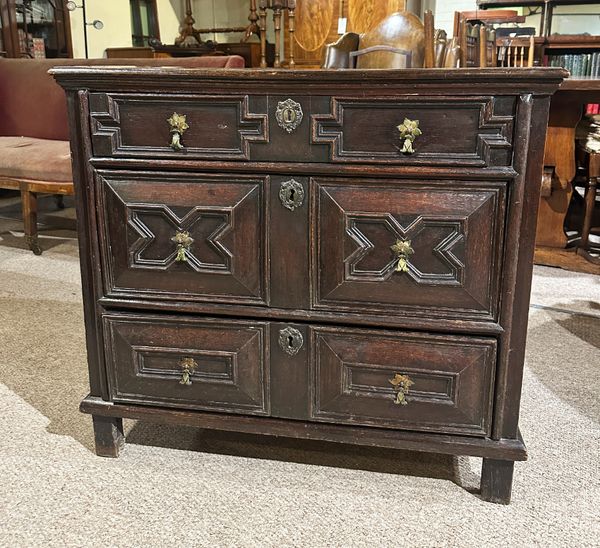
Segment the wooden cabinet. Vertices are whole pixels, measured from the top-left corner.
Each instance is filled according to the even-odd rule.
[[[113,68],[57,68],[53,73],[68,93],[77,195],[91,391],[81,408],[94,416],[98,455],[116,456],[122,442],[122,417],[230,430],[483,457],[482,497],[505,504],[510,498],[513,462],[527,458],[518,420],[537,205],[549,100],[565,74],[561,69],[272,72]],[[168,120],[175,112],[187,118],[175,130]],[[420,131],[407,138],[405,125],[418,120]]]
[[[66,0],[0,0],[0,52],[4,51],[7,57],[20,58],[72,58],[72,47],[69,12],[66,8]]]

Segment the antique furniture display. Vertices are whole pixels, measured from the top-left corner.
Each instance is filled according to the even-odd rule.
[[[538,217],[535,260],[536,264],[541,264],[596,274],[600,273],[598,266],[590,263],[575,253],[573,249],[567,249],[569,241],[565,231],[565,221],[573,193],[573,181],[576,175],[576,128],[583,115],[585,106],[589,103],[600,103],[600,79],[580,78],[569,78],[564,81],[559,90],[552,98],[549,119],[548,135],[546,141],[544,163],[545,169]]]
[[[372,30],[386,17],[396,12],[404,11],[406,6],[405,0],[324,0],[296,0],[295,41],[294,57],[297,68],[317,69],[322,66],[325,55],[325,49],[327,45],[335,42],[343,35],[348,32],[363,34]],[[284,33],[286,52],[289,48],[288,33]]]
[[[66,0],[0,0],[0,50],[6,51],[6,56],[10,58],[72,58],[72,46],[69,13],[66,7]]]
[[[591,249],[590,234],[595,227],[597,232],[598,226],[593,226],[594,217],[597,210],[596,206],[598,185],[600,181],[600,152],[594,151],[580,145],[578,150],[584,172],[585,182],[585,191],[584,198],[585,208],[582,222],[581,237],[579,244],[577,248],[577,253],[593,264],[599,266],[599,274],[600,272],[600,259],[597,254],[595,256],[590,253]]]
[[[562,69],[243,71],[58,67],[52,73],[68,93],[83,280],[90,390],[80,409],[93,415],[97,455],[116,457],[123,443],[122,417],[234,431],[482,457],[481,497],[489,501],[509,503],[514,463],[527,458],[518,422],[534,246],[535,210],[539,199],[544,140],[550,97],[566,74]]]
[[[259,23],[261,42],[261,59],[260,68],[267,68],[267,61],[266,57],[267,51],[267,42],[266,38],[267,32],[267,16],[268,10],[273,10],[273,18],[275,38],[275,54],[274,67],[279,68],[283,66],[284,62],[285,53],[281,51],[281,42],[282,24],[284,20],[284,13],[287,13],[288,29],[289,37],[287,42],[288,46],[287,68],[295,69],[295,22],[296,0],[258,0],[259,18]]]
[[[323,67],[341,69],[348,68],[377,69],[408,68],[423,68],[426,55],[432,69],[435,55],[434,40],[433,17],[428,11],[429,31],[417,16],[409,12],[400,12],[391,15],[383,20],[372,30],[363,34],[351,33],[344,34],[337,42],[327,45],[325,52]],[[429,47],[426,49],[426,36]]]
[[[539,15],[539,36],[551,36],[553,32],[553,28],[552,24],[556,8],[561,6],[586,5],[594,6],[599,4],[598,0],[477,0],[478,7],[484,10],[488,8],[495,8],[514,7],[523,7],[528,9],[530,13]]]
[[[21,195],[25,239],[28,246],[36,255],[43,252],[38,239],[37,194],[53,194],[57,196],[58,206],[62,206],[62,196],[73,194],[73,184],[65,94],[48,73],[49,68],[59,65],[91,65],[114,64],[112,59],[75,59],[0,59],[0,189],[10,189],[20,191]],[[238,57],[169,59],[169,66],[243,68],[243,60]],[[142,59],[127,59],[124,63],[130,65],[163,65],[165,60]]]

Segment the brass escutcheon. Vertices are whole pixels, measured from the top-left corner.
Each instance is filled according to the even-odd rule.
[[[179,366],[183,369],[181,381],[180,379],[179,383],[183,385],[188,386],[192,384],[191,378],[191,374],[194,372],[198,365],[193,358],[184,358],[179,362]]]
[[[177,244],[177,253],[176,262],[187,262],[187,252],[192,244],[193,244],[194,240],[187,231],[178,231],[176,235],[170,239],[172,242]]]
[[[397,392],[395,398],[394,403],[400,405],[407,405],[406,395],[409,391],[411,386],[415,383],[410,379],[408,375],[397,374],[391,379],[389,381],[394,387]]]
[[[301,125],[304,115],[301,105],[290,98],[286,100],[279,102],[275,113],[278,125],[288,133],[292,133],[294,131]]]
[[[400,133],[400,139],[404,142],[400,152],[407,154],[413,154],[415,151],[413,146],[414,140],[423,133],[419,127],[419,120],[412,120],[405,118],[403,123],[396,127]]]
[[[409,256],[413,254],[414,250],[411,244],[411,240],[397,240],[395,244],[391,246],[391,250],[396,254],[398,262],[396,268],[396,272],[409,272],[409,264],[408,260]]]
[[[170,126],[171,137],[171,141],[170,146],[173,150],[178,151],[183,150],[184,147],[181,141],[183,134],[189,127],[186,121],[186,115],[181,115],[175,112],[171,117],[167,120]]]

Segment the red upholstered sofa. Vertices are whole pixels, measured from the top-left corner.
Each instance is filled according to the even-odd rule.
[[[65,94],[48,73],[49,68],[59,65],[86,65],[93,64],[149,66],[180,66],[192,68],[244,68],[244,58],[236,56],[197,57],[152,59],[122,59],[117,62],[113,59],[45,59],[41,60],[23,59],[0,59],[0,188],[16,189],[21,191],[26,242],[31,250],[38,255],[42,252],[37,235],[37,193],[47,193],[60,196],[73,193],[68,127]]]

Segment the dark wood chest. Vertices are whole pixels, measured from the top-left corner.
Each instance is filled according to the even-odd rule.
[[[68,93],[79,225],[91,393],[81,408],[94,416],[98,455],[116,456],[122,443],[122,417],[180,423],[220,429],[483,457],[482,498],[502,503],[509,501],[514,461],[527,458],[518,423],[536,217],[549,101],[564,75],[559,69],[270,72],[68,67],[53,72]]]

